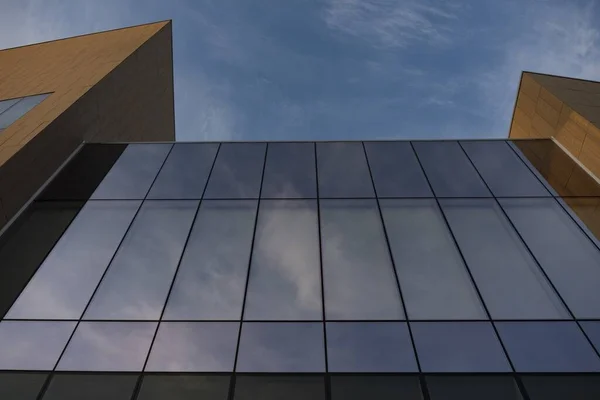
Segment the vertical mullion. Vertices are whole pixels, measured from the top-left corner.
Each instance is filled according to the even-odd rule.
[[[403,295],[395,265],[395,261],[392,253],[388,235],[381,209],[379,200],[371,169],[364,142],[361,142],[373,189],[378,212],[386,243],[386,245],[390,259],[400,299],[405,317],[410,339],[418,369],[418,371],[422,373],[420,362],[418,357],[411,325],[409,321],[409,317]],[[428,394],[421,382],[422,389],[425,400],[430,399]]]
[[[180,268],[183,257],[194,227],[206,189],[208,185],[208,182],[216,161],[221,145],[219,144],[216,152],[204,186],[201,198],[198,203],[197,208],[192,219],[191,225],[184,243],[170,286],[166,296],[154,334],[150,343],[143,366],[135,386],[131,399],[136,399],[139,393],[143,379],[144,374],[149,358],[151,352],[159,330],[168,301],[172,291],[177,274]],[[169,155],[159,170],[156,179],[160,173]],[[153,185],[151,185],[146,195],[146,197],[151,190]]]
[[[258,219],[260,208],[263,183],[269,145],[266,143],[260,182],[253,231],[248,262],[248,267],[243,297],[239,328],[234,361],[234,365],[230,380],[230,384],[228,396],[228,400],[233,400],[236,380],[236,373],[239,350],[242,332],[246,300],[250,274],[250,270],[255,242]]]
[[[322,254],[322,240],[320,206],[319,178],[318,173],[317,146],[315,141],[313,144],[315,164],[315,173],[316,177],[315,181],[316,185],[317,209],[317,218],[318,236],[319,254],[321,289],[322,317],[323,338],[325,365],[325,374],[324,378],[325,382],[325,396],[327,400],[331,400],[331,385],[330,381],[328,361],[327,341],[326,318],[324,284],[323,257]]]

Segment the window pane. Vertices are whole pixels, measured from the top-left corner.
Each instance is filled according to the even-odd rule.
[[[325,400],[325,384],[323,376],[248,376],[238,375],[236,380],[234,400],[278,400],[282,399],[291,400]]]
[[[38,198],[38,200],[88,200],[103,179],[128,145],[123,144],[85,144],[82,148],[49,184]]]
[[[235,200],[231,201],[203,201],[201,205],[193,228],[165,311],[164,319],[240,319],[249,261],[257,202],[250,200]]]
[[[140,371],[143,367],[157,324],[152,322],[81,322],[66,349],[56,370],[81,371]]]
[[[555,200],[560,204],[563,209],[596,245],[596,246],[600,248],[600,198],[596,197],[568,197],[564,198],[556,198]]]
[[[407,312],[411,319],[487,319],[486,315],[464,264],[435,200],[390,200],[380,200],[383,215]]]
[[[163,375],[153,375],[144,376],[142,385],[137,400],[162,400],[166,399],[173,400],[227,400],[229,391],[230,377],[226,376],[211,375],[207,376],[197,375],[177,375],[173,374]]]
[[[523,400],[523,398],[514,379],[509,376],[483,376],[430,376],[426,378],[429,395],[431,400]]]
[[[11,99],[5,100],[0,101],[0,114],[2,113],[11,107],[18,102],[22,98],[15,98]]]
[[[412,331],[419,360],[423,372],[509,372],[511,369],[498,339],[491,324],[487,322],[416,322],[411,324]]]
[[[263,186],[262,193],[262,198],[316,198],[316,190],[315,152],[313,143],[269,143],[268,147]]]
[[[320,202],[321,208],[322,250],[326,315],[327,319],[400,319],[404,318],[400,297],[375,200],[324,200]]]
[[[146,371],[201,372],[208,372],[233,371],[235,354],[238,336],[239,323],[233,322],[178,322],[166,323],[162,322],[160,326],[150,356]]]
[[[413,349],[406,323],[394,322],[367,323],[361,322],[328,322],[327,327],[327,343],[328,367],[330,372],[414,372],[418,371]]]
[[[194,201],[170,201],[146,201],[140,210],[101,283],[85,315],[85,319],[138,319],[157,320],[160,316],[191,225],[198,203]]]
[[[266,147],[265,143],[222,143],[205,194],[205,198],[258,198],[260,189],[263,166]]]
[[[237,372],[325,372],[323,333],[323,323],[243,323],[237,363]]]
[[[517,372],[600,372],[600,360],[575,322],[497,322],[496,327]]]
[[[457,142],[451,141],[433,141],[431,142],[414,142],[413,145],[427,176],[437,197],[488,197],[492,195],[489,192]]]
[[[498,319],[567,319],[569,315],[512,227],[494,200],[478,199],[442,200],[441,204],[464,257],[492,317]]]
[[[378,197],[433,197],[432,193],[410,143],[408,142],[365,142],[365,146]]]
[[[460,143],[495,196],[502,197],[550,196],[550,194],[539,181],[509,147],[505,141],[464,141]]]
[[[268,319],[281,320],[322,319],[322,304],[319,257],[319,247],[317,209],[316,201],[296,200],[262,200],[260,206],[246,302],[244,319]]]
[[[138,378],[138,374],[103,374],[99,375],[93,374],[64,374],[60,373],[54,375],[48,388],[44,395],[43,400],[103,400],[107,399],[114,400],[130,400],[133,394]]]
[[[355,375],[351,376],[331,376],[330,380],[332,400],[363,400],[367,399],[388,400],[421,400],[423,399],[418,378],[410,376],[380,376],[374,375],[358,376]]]
[[[597,351],[600,351],[600,321],[580,321],[580,325]]]
[[[82,206],[81,202],[34,202],[27,209],[0,237],[0,258],[2,265],[0,269],[0,315],[4,315],[14,302],[28,282]]]
[[[538,139],[536,140],[520,140],[516,141],[510,140],[506,142],[509,146],[516,154],[518,157],[529,169],[541,182],[546,189],[554,196],[558,196],[558,194],[552,186],[536,168],[528,158],[519,147],[520,146],[515,145],[515,141],[521,144],[537,142],[548,142],[552,143],[552,141],[548,139],[544,139],[542,140]]]
[[[547,199],[501,199],[500,203],[538,261],[565,301],[567,305],[577,318],[600,318],[600,291],[597,286],[600,281],[600,252],[553,198]]]
[[[143,199],[146,195],[159,170],[171,148],[172,144],[129,144],[120,157],[102,181],[91,197],[93,199]]]
[[[319,197],[324,198],[361,197],[374,197],[373,188],[363,148],[362,143],[358,142],[338,142],[334,143],[317,143]]]
[[[30,373],[26,372],[10,373],[3,372],[5,373],[0,373],[0,399],[17,400],[36,400],[38,395],[48,376],[46,373]]]
[[[214,143],[179,143],[174,146],[149,193],[148,198],[160,199],[201,199],[215,156],[217,152],[218,144]]]
[[[0,369],[21,370],[52,370],[75,327],[75,322],[22,321],[1,321],[0,326]]]
[[[90,201],[84,207],[67,230],[8,312],[6,318],[23,319],[79,319],[84,310],[135,214],[140,204],[140,201]]]
[[[29,111],[46,98],[49,94],[42,94],[40,95],[30,96],[22,98],[22,100],[16,103],[11,107],[5,111],[0,115],[0,129],[6,128]]]
[[[583,376],[575,376],[577,375],[565,376],[554,375],[550,376],[535,376],[527,375],[520,378],[528,395],[530,400],[562,400],[566,399],[583,400],[596,400],[600,398],[600,376],[589,375]]]

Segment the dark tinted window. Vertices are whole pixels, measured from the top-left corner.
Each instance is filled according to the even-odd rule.
[[[323,198],[366,197],[373,197],[374,193],[362,143],[356,142],[352,143],[348,142],[338,142],[334,143],[317,143],[317,149],[319,196]]]
[[[178,375],[174,374],[164,375],[155,375],[154,374],[144,376],[139,394],[136,400],[227,400],[228,396],[230,381],[230,376],[211,375],[209,376],[197,375]]]
[[[324,377],[320,376],[251,376],[237,375],[234,396],[234,400],[279,400],[283,399],[290,400],[325,400],[325,386]]]
[[[0,374],[0,399],[15,400],[36,400],[38,394],[47,378],[47,374],[43,373],[30,373],[24,372],[20,373],[16,372],[4,372]]]
[[[316,190],[315,148],[313,143],[269,143],[268,148],[262,192],[262,198],[316,198]]]
[[[53,376],[49,386],[42,400],[103,400],[107,399],[116,400],[129,400],[131,397],[138,379],[138,375],[132,374],[57,374]]]
[[[428,376],[426,380],[428,390],[431,400],[522,400],[523,398],[514,379],[508,376]]]
[[[365,142],[365,146],[378,197],[429,197],[433,196],[425,177],[412,148],[410,142]]]
[[[529,375],[527,376],[521,376],[520,378],[528,395],[530,400],[563,400],[567,399],[580,400],[596,400],[600,398],[600,376],[589,375],[585,376],[575,376],[577,375],[565,376],[556,375],[548,376],[535,376]]]
[[[410,376],[384,376],[370,375],[366,376],[355,375],[351,376],[330,376],[331,396],[332,400],[364,400],[368,399],[387,400],[419,400],[423,399],[418,378]]]

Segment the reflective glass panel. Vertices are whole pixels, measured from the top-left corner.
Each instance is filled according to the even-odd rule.
[[[513,150],[503,141],[463,141],[461,144],[494,195],[500,197],[550,196],[550,194],[522,161],[517,156]]]
[[[9,311],[6,318],[21,319],[79,319],[84,310],[134,216],[140,204],[140,201],[90,201],[83,208],[40,267]]]
[[[556,201],[550,197],[546,199],[499,199],[500,203],[540,264],[565,301],[567,305],[577,318],[600,318],[600,291],[598,287],[600,283],[600,252]]]
[[[58,365],[56,370],[81,371],[141,371],[147,356],[157,323],[149,322],[81,322],[77,328]]]
[[[328,367],[330,372],[417,372],[418,370],[410,337],[406,323],[400,322],[377,322],[373,323],[355,322],[328,322],[326,326],[327,330],[327,343]]]
[[[0,374],[0,399],[17,400],[36,400],[40,391],[46,380],[48,375],[45,373],[23,372],[4,372]]]
[[[365,146],[378,197],[432,197],[433,195],[412,148],[410,142],[365,142]]]
[[[316,198],[316,191],[315,149],[313,143],[269,143],[268,147],[262,192],[262,198]]]
[[[558,196],[558,194],[549,182],[545,178],[537,169],[520,148],[514,143],[520,143],[521,145],[528,142],[534,142],[533,140],[510,140],[506,142],[519,158],[528,168],[541,182],[546,189],[554,196]],[[534,141],[537,142],[553,142],[548,139],[538,139]]]
[[[245,198],[258,198],[259,194],[266,148],[266,144],[262,143],[222,143],[206,190],[205,197],[210,199]]]
[[[91,197],[93,199],[144,199],[149,189],[172,146],[171,144],[129,144],[122,154],[94,192]]]
[[[329,319],[400,319],[404,318],[400,297],[376,202],[372,200],[324,200],[320,202],[321,214],[322,251],[326,316]]]
[[[413,142],[413,145],[434,192],[439,197],[489,197],[491,195],[483,182],[457,142],[451,141],[433,141],[429,142]]]
[[[157,320],[160,316],[188,234],[198,205],[197,201],[166,201],[146,201],[141,208],[92,300],[85,314],[85,319],[136,319]]]
[[[580,321],[580,325],[596,349],[596,350],[600,352],[600,321]]]
[[[41,94],[39,95],[29,96],[23,98],[12,106],[0,114],[0,129],[6,128],[18,119],[24,115],[46,98],[50,94]]]
[[[12,98],[14,99],[9,99],[0,101],[0,114],[2,113],[11,107],[19,101],[22,99],[20,98]]]
[[[198,372],[210,372],[233,371],[235,354],[238,336],[239,323],[233,322],[162,322],[160,326],[150,354],[146,371]]]
[[[517,385],[513,377],[507,376],[456,376],[443,376],[439,375],[426,377],[426,381],[429,394],[431,400],[522,400],[523,398]]]
[[[490,199],[447,199],[440,202],[463,255],[492,317],[496,319],[568,319],[569,315],[526,248],[496,202]]]
[[[248,289],[245,306],[245,319],[269,320],[303,319],[322,320],[322,306],[317,209],[316,201],[306,200],[263,200],[260,204]]]
[[[234,200],[230,201],[206,201],[202,202],[187,245],[165,312],[164,319],[174,320],[183,319],[240,319],[250,255],[257,202],[252,200]]]
[[[54,375],[44,395],[43,400],[130,400],[133,394],[138,378],[137,374],[74,374],[59,373]]]
[[[236,378],[234,400],[279,400],[283,399],[288,400],[326,400],[325,382],[323,376],[295,376],[291,375],[281,376],[250,376],[238,375]]]
[[[393,255],[394,261],[409,319],[486,319],[486,315],[472,283],[471,279],[435,200],[421,199],[385,199],[380,201],[384,221]]]
[[[385,376],[369,375],[335,376],[330,376],[331,396],[332,400],[364,400],[368,399],[387,400],[421,400],[423,399],[418,378],[413,376]]]
[[[34,321],[1,321],[0,326],[0,369],[9,370],[52,370],[57,361],[75,327],[76,322]]]
[[[255,323],[243,323],[242,328],[237,364],[237,372],[324,372],[325,368],[323,333],[323,323]]]
[[[183,375],[171,374],[153,374],[144,376],[142,384],[137,400],[227,400],[229,391],[230,380],[230,376],[212,375],[193,375],[187,374]]]
[[[201,199],[218,148],[218,144],[214,143],[175,143],[168,157],[149,193],[147,198],[158,199]]]
[[[491,324],[487,322],[416,322],[411,324],[412,331],[417,353],[423,372],[509,372],[511,369],[500,343]]]
[[[596,400],[600,398],[600,376],[594,375],[576,376],[578,375],[562,376],[558,375],[544,376],[526,375],[520,377],[530,400],[562,400],[566,399],[581,400]]]
[[[587,340],[575,322],[497,322],[496,326],[501,339],[517,372],[600,372],[600,360]]]
[[[318,178],[319,192],[319,197],[324,198],[363,197],[374,197],[373,188],[365,155],[362,143],[358,142],[336,142],[332,143],[317,143]]]

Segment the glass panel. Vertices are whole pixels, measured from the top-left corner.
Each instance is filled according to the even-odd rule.
[[[58,365],[57,370],[82,371],[141,371],[142,369],[154,335],[157,323],[149,322],[81,322],[66,349]]]
[[[547,376],[534,376],[528,375],[520,377],[530,400],[562,400],[566,399],[581,400],[596,400],[600,398],[600,376],[589,375],[585,376],[578,376],[574,375],[568,376],[561,376],[557,375]]]
[[[82,203],[70,203],[56,202],[42,203],[34,202],[0,237],[0,258],[2,265],[0,269],[0,315],[4,315],[19,295],[30,279],[82,206]]]
[[[254,323],[243,323],[240,341],[237,365],[237,372],[325,372],[323,333],[322,323]]]
[[[63,374],[59,373],[54,375],[48,388],[42,400],[104,400],[108,399],[113,400],[130,400],[133,394],[138,378],[137,374],[103,374],[99,375],[93,374]]]
[[[219,144],[214,143],[179,143],[174,146],[150,191],[148,198],[159,199],[201,199]]]
[[[548,183],[544,177],[536,168],[514,142],[532,142],[535,140],[520,140],[516,141],[510,140],[506,142],[509,146],[515,153],[517,156],[528,168],[541,182],[546,189],[554,196],[558,196],[558,193],[554,189],[550,183]],[[537,139],[534,141],[547,141],[551,142],[551,140],[542,139],[544,140]]]
[[[495,201],[482,199],[462,199],[460,200],[441,200],[441,204],[464,257],[492,317],[496,319],[568,319],[569,315],[531,256]]]
[[[414,322],[411,326],[418,357],[423,372],[509,372],[511,369],[498,339],[491,324],[487,322]]]
[[[430,142],[413,142],[414,147],[436,196],[441,197],[487,197],[491,196],[488,190],[457,142],[451,141],[434,141]]]
[[[509,147],[505,141],[464,141],[460,143],[495,196],[503,197],[550,196],[550,194],[526,166]]]
[[[315,152],[313,143],[269,143],[268,147],[262,192],[262,198],[316,198],[316,190]]]
[[[16,103],[11,107],[3,112],[0,116],[0,129],[6,128],[18,119],[24,115],[46,98],[50,94],[42,94],[38,95],[25,97],[20,101]]]
[[[322,306],[317,209],[316,201],[296,200],[262,200],[260,206],[245,309],[244,319],[300,320],[305,319],[322,320]]]
[[[320,376],[248,376],[238,375],[236,380],[234,400],[278,400],[282,399],[289,400],[325,400],[325,386],[324,377]]]
[[[140,201],[91,201],[86,204],[33,277],[9,311],[6,318],[23,319],[79,319],[84,310],[135,214],[140,204]]]
[[[509,376],[483,376],[427,376],[426,381],[431,400],[522,400],[523,398],[514,379]]]
[[[395,265],[408,314],[410,319],[487,319],[486,315],[464,264],[435,200],[384,200],[380,203],[394,259]]]
[[[189,231],[198,205],[197,201],[166,201],[145,201],[141,208],[92,300],[85,314],[85,319],[138,319],[155,320],[159,319]]]
[[[0,326],[0,369],[21,370],[52,370],[56,363],[68,340],[75,327],[75,322],[22,321],[1,321]]]
[[[12,99],[4,100],[0,101],[0,114],[2,113],[11,107],[23,98],[16,98]]]
[[[147,371],[201,372],[233,371],[235,354],[239,328],[239,323],[233,322],[178,322],[166,323],[162,322],[160,326],[146,367]]]
[[[127,147],[95,191],[90,198],[95,199],[143,199],[146,195],[159,170],[172,146],[171,144],[130,144]]]
[[[366,197],[374,197],[373,188],[363,148],[362,143],[358,142],[338,142],[334,143],[317,143],[318,174],[319,196],[323,198]]]
[[[36,400],[40,391],[46,380],[48,375],[45,373],[35,373],[22,372],[18,373],[0,373],[0,398],[10,400]]]
[[[38,198],[38,200],[88,200],[92,194],[126,148],[127,144],[85,144],[82,149],[78,152],[51,182],[48,186]]]
[[[567,305],[577,318],[600,318],[600,291],[597,287],[600,283],[600,252],[553,198],[546,199],[501,199],[500,203],[538,261],[565,301]]]
[[[205,198],[258,198],[259,196],[264,159],[266,148],[266,144],[262,143],[222,143],[205,194]]]
[[[230,380],[230,376],[208,375],[210,376],[194,375],[180,375],[170,374],[168,375],[148,375],[144,376],[142,385],[137,400],[227,400],[229,391]]]
[[[600,372],[600,359],[575,322],[497,322],[496,327],[517,372]]]
[[[326,324],[327,332],[327,343],[328,367],[330,372],[418,372],[407,324],[399,322],[381,322],[377,323],[351,322],[330,322]]]
[[[363,400],[367,399],[388,400],[423,400],[418,377],[408,376],[378,376],[374,375],[360,376],[330,376],[331,394],[332,400]]]
[[[375,200],[324,200],[320,202],[321,210],[322,250],[326,315],[327,319],[400,319],[404,318],[400,297]]]
[[[596,245],[600,249],[600,198],[596,197],[567,197],[565,198],[556,198],[555,200],[560,204],[564,211],[568,213],[574,221]]]
[[[433,195],[412,148],[410,142],[365,142],[365,146],[378,197],[432,197]]]
[[[249,261],[257,202],[256,201],[234,200],[232,201],[202,201],[200,208],[165,311],[164,319],[240,319]]]
[[[580,325],[592,343],[596,350],[600,352],[600,321],[580,321]]]

